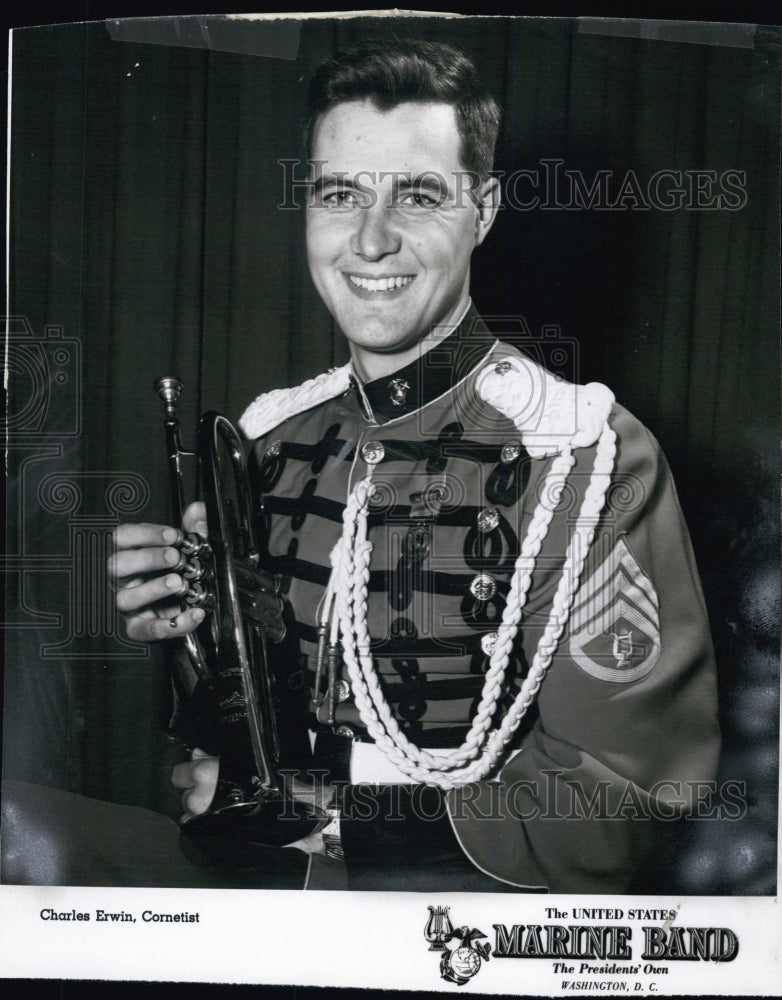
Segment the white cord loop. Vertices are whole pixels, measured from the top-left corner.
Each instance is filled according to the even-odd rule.
[[[607,422],[614,396],[598,382],[582,387],[557,379],[525,357],[509,356],[494,361],[477,376],[475,387],[479,397],[513,422],[529,455],[534,458],[553,457],[537,506],[515,563],[509,593],[475,716],[462,746],[436,757],[410,742],[401,730],[385,698],[373,664],[367,618],[369,580],[372,545],[367,536],[367,514],[371,496],[374,465],[369,464],[367,474],[350,492],[343,516],[343,534],[331,553],[332,573],[317,616],[324,641],[333,649],[340,639],[355,702],[364,726],[384,754],[412,780],[450,789],[485,777],[497,766],[529,707],[533,704],[562,635],[610,484],[616,450],[615,435]],[[567,551],[562,573],[546,624],[529,670],[514,701],[497,729],[491,729],[530,587],[536,561],[574,462],[573,449],[597,443],[595,462]],[[258,438],[286,420],[345,392],[349,388],[350,366],[346,364],[292,389],[276,390],[258,397],[243,414],[239,424],[248,439]]]
[[[365,727],[383,753],[410,779],[448,789],[482,779],[492,772],[536,697],[562,635],[604,503],[613,470],[616,447],[615,433],[606,421],[614,398],[603,386],[569,387],[571,400],[582,405],[582,419],[574,422],[575,413],[562,404],[563,392],[558,382],[559,402],[556,415],[548,418],[537,454],[555,454],[541,492],[541,496],[515,564],[510,590],[476,714],[462,746],[436,758],[409,741],[401,730],[385,698],[372,660],[367,620],[368,588],[372,545],[367,536],[367,511],[372,492],[373,465],[351,492],[343,515],[343,535],[332,551],[332,579],[329,586],[335,600],[344,659],[359,714]],[[566,554],[560,581],[530,669],[515,700],[496,730],[491,730],[538,555],[575,460],[572,453],[575,440],[583,447],[597,442],[595,462]],[[488,369],[477,385],[479,393],[500,410],[505,402],[518,406],[517,388],[503,388],[503,399],[499,399],[493,374],[502,379],[520,360],[515,358]],[[533,436],[528,427],[517,425],[529,449]],[[567,424],[571,433],[562,433]]]

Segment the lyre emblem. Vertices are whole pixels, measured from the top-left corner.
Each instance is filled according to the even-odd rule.
[[[453,930],[449,917],[449,906],[427,906],[430,913],[424,931],[424,938],[430,942],[430,951],[443,951],[445,947],[445,942],[450,940]]]
[[[613,638],[612,654],[617,661],[617,668],[623,668],[629,665],[633,654],[632,631],[628,630],[627,632],[621,633],[610,633]]]

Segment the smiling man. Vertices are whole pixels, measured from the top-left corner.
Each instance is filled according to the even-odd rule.
[[[407,43],[343,53],[319,69],[310,88],[311,189],[307,210],[307,254],[313,281],[350,345],[351,364],[293,390],[272,392],[254,401],[240,422],[250,440],[254,487],[264,498],[269,543],[266,566],[283,577],[299,662],[311,692],[313,764],[343,782],[341,838],[351,888],[526,890],[609,892],[639,887],[652,821],[688,811],[698,781],[713,778],[718,748],[714,668],[709,635],[689,542],[666,465],[655,441],[601,386],[567,386],[491,335],[470,301],[470,261],[495,221],[500,192],[491,171],[500,113],[465,55],[445,44]],[[339,659],[327,672],[322,641],[327,634]]]
[[[355,889],[620,892],[643,888],[652,821],[684,814],[714,775],[719,745],[713,655],[692,553],[667,466],[654,439],[600,385],[570,386],[491,335],[470,301],[470,261],[494,222],[500,195],[491,171],[500,115],[468,57],[448,44],[402,42],[341,53],[317,71],[310,90],[309,153],[312,169],[307,209],[307,253],[313,281],[350,345],[351,363],[294,388],[260,396],[243,415],[253,489],[263,498],[264,568],[280,576],[289,638],[273,662],[279,686],[305,692],[303,707],[283,724],[309,735],[309,767],[338,789],[339,820],[293,846],[313,857],[345,858],[348,887]],[[130,638],[146,641],[184,637],[202,621],[204,612],[178,604],[186,584],[178,569],[177,530],[160,525],[121,525],[110,567]],[[209,809],[221,763],[198,748],[174,772],[187,820]],[[198,529],[204,510],[196,504],[186,515],[186,529]]]
[[[465,182],[469,175],[464,164],[454,105],[428,101],[406,101],[386,110],[367,98],[338,104],[321,115],[314,127],[313,160],[316,169],[307,220],[308,261],[315,286],[349,342],[356,373],[366,380],[382,376],[417,358],[424,337],[429,345],[447,335],[465,313],[469,300],[470,261],[473,250],[483,241],[494,220],[498,204],[498,181],[489,177],[479,178],[475,190]]]

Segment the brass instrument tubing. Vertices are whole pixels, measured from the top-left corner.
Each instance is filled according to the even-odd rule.
[[[333,643],[328,646],[327,658],[328,662],[327,725],[333,725],[335,720],[336,692],[337,680],[337,669],[339,661],[339,645]]]
[[[322,621],[317,628],[318,640],[314,686],[314,700],[316,705],[320,705],[322,701],[321,687],[322,685],[323,671],[326,655],[328,623]]]

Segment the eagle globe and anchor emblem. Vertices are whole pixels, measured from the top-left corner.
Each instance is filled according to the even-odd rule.
[[[480,969],[483,960],[489,961],[490,955],[490,946],[488,942],[476,944],[476,940],[487,936],[481,931],[464,925],[454,929],[449,917],[450,906],[427,906],[430,914],[424,929],[424,937],[430,944],[429,951],[441,952],[440,969],[441,978],[462,986],[475,976]]]

